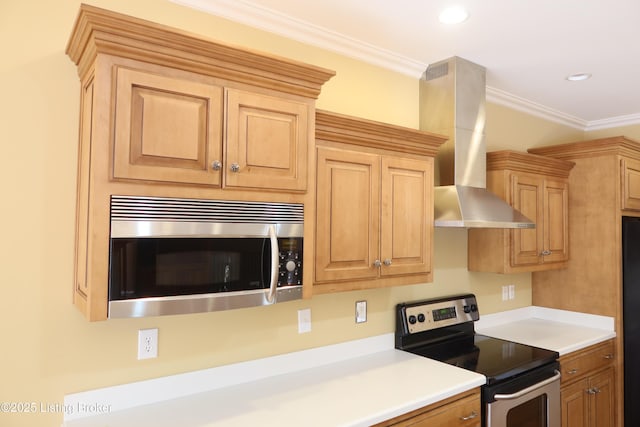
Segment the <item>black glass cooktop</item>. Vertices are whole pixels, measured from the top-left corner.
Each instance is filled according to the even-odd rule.
[[[490,337],[478,334],[472,334],[449,339],[438,343],[433,343],[415,348],[407,349],[407,351],[476,372],[486,376],[488,385],[508,379],[535,368],[554,362],[560,356],[557,352]]]

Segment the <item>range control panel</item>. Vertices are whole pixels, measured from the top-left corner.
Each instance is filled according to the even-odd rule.
[[[470,294],[462,295],[438,299],[399,304],[397,308],[399,319],[403,324],[405,333],[412,334],[447,326],[479,320],[479,313],[476,299],[474,295]]]

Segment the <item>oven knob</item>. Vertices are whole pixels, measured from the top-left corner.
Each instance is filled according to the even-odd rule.
[[[466,305],[463,308],[464,312],[466,313],[470,313],[471,311],[471,310],[470,306]]]
[[[421,321],[421,323],[425,321],[425,315],[423,313],[419,313],[421,314],[418,314],[417,318],[420,323]]]
[[[410,315],[408,319],[409,323],[411,324],[415,324],[417,320],[415,315]]]
[[[477,312],[478,310],[477,305],[475,304],[471,304],[471,307],[470,305],[471,312]]]

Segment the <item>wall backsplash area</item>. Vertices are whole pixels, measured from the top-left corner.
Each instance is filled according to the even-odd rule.
[[[63,52],[81,1],[73,0],[62,2],[5,0],[0,7],[0,16],[9,17],[0,27],[5,55],[2,67],[3,99],[0,108],[4,143],[1,150],[5,163],[0,170],[5,197],[12,202],[3,210],[0,278],[3,288],[0,309],[3,350],[0,361],[4,368],[0,402],[34,402],[53,405],[62,403],[65,394],[206,368],[392,332],[394,328],[394,305],[400,302],[464,292],[476,293],[481,312],[486,314],[531,305],[531,274],[504,275],[466,271],[467,234],[465,229],[435,229],[433,283],[325,295],[279,305],[200,314],[87,322],[72,304],[76,178],[80,88],[75,66]],[[317,102],[317,108],[413,128],[418,128],[418,79],[386,70],[307,45],[227,21],[162,0],[90,0],[93,5],[175,27],[210,38],[335,70],[337,74],[325,85]],[[487,104],[487,150],[507,148],[524,151],[529,147],[582,139],[584,132],[491,103]],[[63,414],[54,411],[29,414],[0,413],[0,425],[41,427],[61,424]],[[138,329],[159,328],[158,359],[137,360],[137,339]],[[311,308],[311,333],[297,333],[297,309]],[[355,324],[355,301],[367,300],[368,317],[365,323]],[[502,302],[502,286],[515,284],[515,300]]]

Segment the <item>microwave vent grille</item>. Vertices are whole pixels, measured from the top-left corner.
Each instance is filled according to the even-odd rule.
[[[302,204],[263,202],[173,198],[146,197],[134,196],[120,196],[112,195],[111,200],[111,221],[157,221],[235,223],[259,223],[263,224],[274,223],[303,223],[304,209]]]

